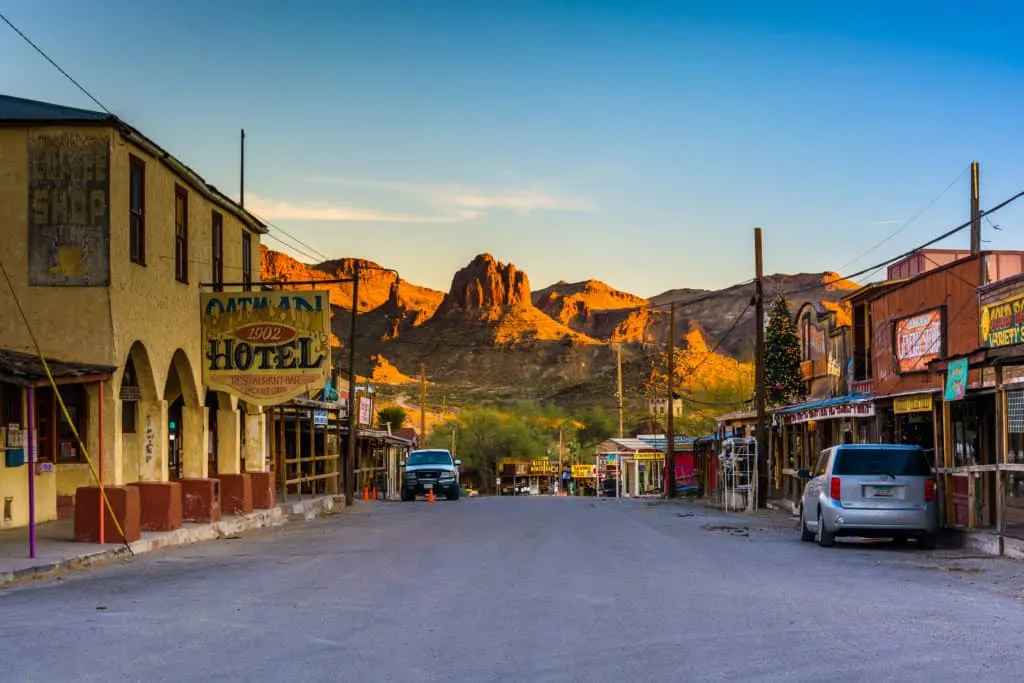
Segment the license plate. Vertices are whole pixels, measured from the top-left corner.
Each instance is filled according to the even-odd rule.
[[[424,488],[428,491],[432,490],[433,486],[433,484],[426,484],[425,483]]]
[[[892,487],[885,487],[887,486],[880,487],[876,486],[871,488],[871,495],[874,497],[893,498],[893,492]]]

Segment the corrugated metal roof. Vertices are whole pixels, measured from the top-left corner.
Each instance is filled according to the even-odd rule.
[[[77,108],[5,95],[0,95],[0,120],[21,121],[94,121],[112,120],[116,118],[107,113]]]
[[[608,440],[604,443],[610,442],[615,444],[619,450],[630,451],[640,451],[649,452],[655,450],[657,450],[647,443],[638,439],[632,438],[613,438]]]
[[[0,349],[0,380],[21,386],[33,386],[49,381],[42,362],[38,356],[10,350]],[[63,361],[47,358],[46,363],[54,379],[58,383],[93,377],[100,379],[109,379],[116,369],[112,367]]]

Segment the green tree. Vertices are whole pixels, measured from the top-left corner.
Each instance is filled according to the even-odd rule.
[[[770,314],[765,339],[765,357],[764,361],[765,383],[768,399],[772,404],[780,404],[805,398],[806,392],[801,373],[801,355],[800,344],[795,325],[790,313],[786,298],[780,294],[774,300]]]
[[[407,413],[405,409],[399,406],[392,406],[381,409],[378,413],[378,419],[380,424],[390,426],[392,432],[402,427],[406,421],[407,417]]]

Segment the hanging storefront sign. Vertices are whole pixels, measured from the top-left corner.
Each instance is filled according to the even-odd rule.
[[[807,408],[787,415],[787,422],[791,424],[800,424],[818,420],[872,417],[875,413],[873,403],[865,402],[859,402]]]
[[[927,371],[927,364],[943,355],[943,308],[936,308],[897,320],[894,329],[894,349],[899,373],[910,373]]]
[[[944,397],[946,401],[957,401],[963,399],[966,391],[968,376],[968,362],[966,358],[962,358],[950,362],[947,371],[947,379]]]
[[[982,306],[980,320],[980,335],[983,347],[996,348],[1021,344],[1024,340],[1024,294],[995,303]]]
[[[594,478],[596,475],[596,468],[594,465],[578,464],[573,464],[571,470],[571,474],[572,478],[577,479]]]
[[[931,412],[933,409],[933,396],[930,394],[922,394],[924,395],[907,396],[895,398],[893,404],[895,414],[905,414],[925,412]]]
[[[372,416],[372,400],[368,397],[364,396],[360,396],[358,402],[358,418],[360,426],[367,426],[371,424]]]
[[[233,394],[253,405],[276,405],[324,386],[331,368],[329,293],[324,290],[268,292],[221,292],[201,294],[201,318],[204,353],[202,380],[209,388]]]

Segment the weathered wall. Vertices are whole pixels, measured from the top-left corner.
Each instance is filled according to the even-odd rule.
[[[893,341],[894,327],[897,320],[937,307],[945,307],[945,318],[943,326],[943,340],[946,357],[964,355],[979,347],[978,304],[976,290],[981,278],[979,258],[974,257],[940,270],[931,271],[917,279],[891,291],[871,303],[872,327],[872,357],[875,392],[879,395],[934,390],[942,385],[942,375],[931,372],[897,373]]]
[[[223,216],[224,279],[230,281],[242,280],[243,224],[236,216],[218,207],[166,165],[115,129],[91,126],[44,126],[35,128],[0,127],[0,241],[4,247],[0,254],[46,355],[55,359],[116,366],[118,372],[104,388],[103,477],[108,484],[167,478],[167,406],[180,395],[188,406],[198,408],[203,401],[198,284],[212,280],[212,210]],[[135,264],[130,257],[129,178],[130,154],[145,162],[146,265]],[[188,191],[189,283],[175,280],[174,192],[176,183]],[[141,395],[136,434],[122,434],[120,388],[128,355],[134,360]],[[31,339],[18,319],[13,299],[0,289],[0,347],[32,352]],[[67,205],[88,219],[64,250],[54,242],[67,234],[52,219],[63,216],[64,205],[54,199],[58,190],[67,190],[71,199],[85,199],[85,204]],[[195,412],[182,425],[197,432],[182,435],[190,447],[184,456],[188,473],[206,473],[205,425],[196,425]],[[86,465],[58,465],[52,488],[65,495],[92,481]],[[90,426],[86,445],[91,455],[99,455],[98,388],[90,388]],[[74,141],[77,152],[70,156],[52,145],[33,143],[30,155],[30,140],[55,138]],[[219,456],[226,471],[238,471],[238,441]],[[259,280],[259,234],[251,234],[253,278]],[[30,286],[30,261],[36,282],[47,281],[59,286]],[[33,259],[30,221],[35,217],[35,251]],[[102,285],[109,280],[109,286],[67,286],[73,284]],[[102,149],[109,150],[105,168]],[[54,169],[67,171],[60,178]],[[77,180],[68,183],[68,172]]]
[[[30,165],[28,129],[1,127],[0,132],[0,221],[0,256],[44,352],[50,358],[100,364],[114,364],[114,351],[109,319],[108,288],[70,286],[30,287],[30,216],[29,193]],[[0,283],[0,347],[34,353],[31,339],[21,320],[14,301],[5,283]],[[98,257],[90,257],[83,262],[75,257],[73,248],[63,250],[65,262],[52,264],[54,279],[62,279],[61,273],[74,274],[93,268]],[[90,127],[53,127],[45,129],[51,135],[83,136],[93,140],[110,140],[109,129]],[[35,259],[37,275],[48,278],[50,274],[45,258]],[[37,245],[47,240],[36,237]],[[81,277],[68,277],[77,281]]]

